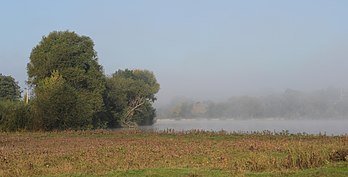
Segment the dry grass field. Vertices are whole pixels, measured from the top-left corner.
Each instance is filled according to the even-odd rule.
[[[278,133],[264,132],[244,134],[238,133],[210,132],[194,130],[185,132],[174,132],[170,130],[159,132],[132,130],[115,131],[103,130],[93,131],[36,132],[0,133],[0,176],[192,176],[306,176],[348,176],[348,136],[307,135],[303,134],[293,135],[286,132]]]

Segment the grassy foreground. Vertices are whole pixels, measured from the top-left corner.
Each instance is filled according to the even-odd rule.
[[[306,134],[292,135],[285,132],[276,134],[269,132],[247,134],[218,132],[208,132],[195,130],[187,132],[174,132],[170,130],[162,132],[146,132],[137,130],[117,131],[97,130],[99,131],[34,132],[0,133],[0,176],[140,176],[187,176],[191,177],[206,176],[348,176],[348,136],[304,135]]]

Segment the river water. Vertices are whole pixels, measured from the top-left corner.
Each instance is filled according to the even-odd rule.
[[[276,120],[272,120],[268,119],[264,120],[257,119],[251,120],[245,120],[223,119],[224,120],[216,119],[183,119],[179,120],[169,119],[158,119],[156,123],[152,127],[147,127],[156,130],[160,130],[173,129],[177,131],[182,131],[195,129],[211,131],[217,131],[224,130],[230,132],[247,132],[262,131],[266,130],[274,132],[278,132],[287,131],[290,133],[297,133],[318,134],[320,133],[328,135],[348,135],[348,120]]]

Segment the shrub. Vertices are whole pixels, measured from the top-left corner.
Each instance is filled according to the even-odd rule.
[[[338,149],[340,150],[333,151],[330,155],[330,160],[335,161],[347,161],[348,159],[348,149]]]
[[[31,129],[31,121],[29,105],[26,105],[24,102],[20,101],[0,101],[0,131],[14,131]]]

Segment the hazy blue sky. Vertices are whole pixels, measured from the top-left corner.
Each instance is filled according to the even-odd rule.
[[[40,41],[41,37],[55,30],[69,30],[91,37],[94,41],[100,64],[104,66],[106,75],[118,69],[131,68],[142,68],[154,71],[162,88],[158,95],[159,101],[163,103],[170,98],[181,95],[198,99],[222,99],[233,95],[257,93],[269,90],[281,91],[287,88],[306,90],[330,87],[348,87],[348,0],[291,0],[285,1],[273,0],[242,0],[238,1],[226,0],[175,0],[171,1],[137,0],[112,1],[64,0],[55,1],[39,0],[27,1],[10,0],[1,2],[0,11],[1,36],[0,47],[0,73],[14,76],[23,88],[27,77],[26,68],[31,50]]]

